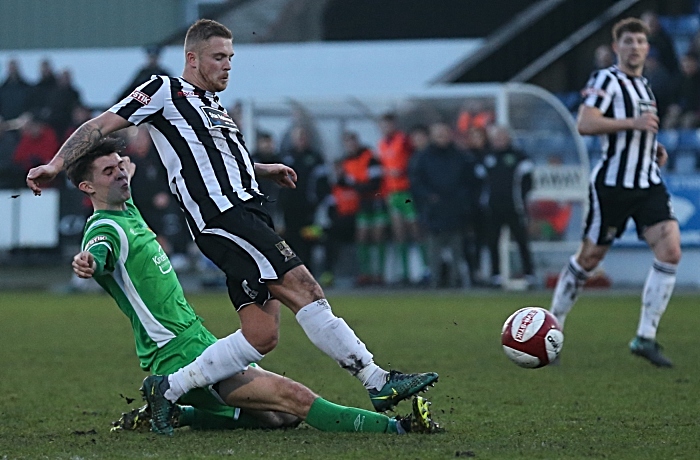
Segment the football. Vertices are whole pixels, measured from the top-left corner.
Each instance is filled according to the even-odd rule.
[[[562,349],[564,337],[556,318],[548,311],[539,307],[525,307],[512,314],[505,322],[502,329],[501,338],[503,349],[508,358],[520,367],[529,368],[539,368],[547,365],[554,361]]]

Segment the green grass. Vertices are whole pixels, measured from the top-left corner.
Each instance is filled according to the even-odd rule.
[[[584,295],[568,320],[561,366],[534,370],[520,369],[508,361],[498,341],[503,320],[520,306],[549,303],[547,294],[485,295],[375,293],[358,296],[329,296],[335,312],[352,326],[374,354],[379,365],[406,371],[438,371],[440,383],[428,393],[436,416],[448,432],[434,436],[404,436],[323,433],[307,427],[283,431],[196,432],[182,429],[170,440],[147,434],[109,432],[110,422],[141,401],[127,402],[126,398],[138,398],[138,388],[144,376],[138,366],[128,322],[106,295],[59,296],[46,293],[3,292],[0,298],[0,459],[25,458],[71,459],[114,458],[432,458],[443,459],[473,455],[477,458],[583,458],[644,459],[698,458],[700,450],[700,382],[697,295],[675,295],[662,323],[659,338],[676,367],[661,370],[630,354],[626,345],[635,333],[639,310],[638,296]],[[262,363],[264,367],[300,381],[330,401],[370,409],[370,402],[361,385],[308,342],[291,314],[283,311],[280,344]],[[190,300],[215,335],[224,336],[237,328],[238,321],[224,294],[190,295]],[[410,404],[402,403],[398,412],[406,412]]]

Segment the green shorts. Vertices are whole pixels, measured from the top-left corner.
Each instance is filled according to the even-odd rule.
[[[208,347],[218,339],[206,329],[199,320],[158,351],[150,369],[154,374],[163,375],[168,375],[193,362]],[[234,419],[238,418],[241,409],[225,405],[211,388],[198,388],[188,392],[178,400],[178,404],[190,405],[198,409],[221,416]]]
[[[387,197],[387,206],[390,215],[400,215],[404,220],[413,221],[416,219],[416,211],[412,201],[412,197],[409,191],[391,192]]]

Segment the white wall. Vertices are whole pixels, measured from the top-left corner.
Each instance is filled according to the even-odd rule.
[[[484,42],[479,39],[445,40],[277,44],[257,44],[233,45],[235,53],[230,87],[220,96],[226,106],[237,99],[322,96],[362,94],[394,93],[424,88],[429,80],[474,52]],[[146,61],[142,48],[108,48],[104,49],[71,49],[0,51],[0,67],[3,81],[7,59],[18,58],[24,76],[31,82],[37,80],[39,63],[44,58],[50,59],[56,69],[68,68],[72,70],[74,82],[88,105],[102,107],[111,105],[138,68]],[[161,63],[175,75],[180,75],[184,63],[182,47],[175,46],[164,49]]]

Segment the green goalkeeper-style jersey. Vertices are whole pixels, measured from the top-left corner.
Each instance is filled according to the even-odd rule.
[[[142,369],[149,370],[158,350],[200,320],[186,300],[181,286],[167,256],[130,198],[126,203],[128,209],[124,211],[97,210],[87,221],[81,248],[93,254],[96,264],[94,278],[115,300],[119,307],[130,320],[134,334],[137,353]]]

